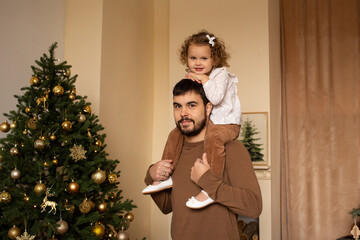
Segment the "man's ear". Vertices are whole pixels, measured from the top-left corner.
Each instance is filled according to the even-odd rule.
[[[206,115],[208,118],[210,114],[212,110],[212,108],[213,106],[211,102],[208,102],[206,105]]]

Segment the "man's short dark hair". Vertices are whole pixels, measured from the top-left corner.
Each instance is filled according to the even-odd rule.
[[[189,92],[193,92],[200,95],[204,103],[204,106],[207,106],[206,105],[209,101],[206,96],[203,88],[202,84],[199,83],[191,80],[189,79],[183,79],[180,81],[174,86],[173,91],[173,96],[179,96],[184,95]]]

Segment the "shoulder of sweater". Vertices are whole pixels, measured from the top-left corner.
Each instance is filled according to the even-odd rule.
[[[238,152],[247,153],[248,155],[248,151],[247,150],[241,142],[240,140],[236,139],[237,140],[233,140],[226,144],[225,148],[227,152],[235,151]]]

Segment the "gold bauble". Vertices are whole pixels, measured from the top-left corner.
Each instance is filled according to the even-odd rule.
[[[38,138],[44,141],[46,140],[46,137],[44,136],[40,136],[42,137]]]
[[[30,197],[25,194],[24,198],[22,199],[26,202],[28,202],[30,199]]]
[[[14,225],[8,232],[8,237],[13,240],[14,238],[15,240],[17,236],[18,238],[21,234],[21,230],[17,227]]]
[[[14,168],[16,169],[12,170],[11,174],[11,178],[15,180],[19,179],[21,177],[21,173],[18,169]]]
[[[92,231],[96,236],[100,237],[104,235],[105,233],[105,228],[102,224],[98,223],[96,223],[92,230]]]
[[[58,85],[54,87],[53,90],[54,95],[59,96],[61,96],[64,92],[64,88],[60,85]]]
[[[52,161],[53,164],[56,165],[58,164],[58,161],[55,157]]]
[[[17,125],[15,120],[14,122],[10,124],[10,128],[13,129],[14,129],[18,126]]]
[[[72,128],[72,123],[69,121],[67,120],[62,123],[62,128],[67,131],[70,131]]]
[[[127,232],[123,231],[119,231],[117,234],[117,240],[129,240],[129,234]]]
[[[108,175],[108,179],[109,183],[113,184],[116,183],[117,179],[117,175],[115,173],[111,173]]]
[[[27,129],[24,129],[23,132],[24,135],[28,134],[28,133]]]
[[[107,206],[106,202],[101,202],[98,206],[97,208],[99,212],[103,213],[107,210]]]
[[[79,187],[80,187],[78,183],[73,181],[70,183],[69,182],[68,188],[69,192],[73,194],[78,192],[79,191]]]
[[[86,121],[86,116],[83,114],[79,114],[78,122],[82,123]]]
[[[11,201],[11,197],[10,193],[9,193],[4,190],[1,194],[0,192],[0,203],[4,203],[6,204],[10,202]]]
[[[65,234],[68,230],[69,227],[67,222],[63,220],[60,220],[55,223],[59,225],[61,225],[56,227],[57,232],[61,235]]]
[[[106,179],[106,175],[105,171],[104,171],[100,169],[97,170],[93,173],[91,177],[93,180],[95,184],[99,184],[103,183]]]
[[[19,151],[17,147],[14,147],[10,149],[10,154],[13,156],[17,156],[19,153]]]
[[[51,165],[47,162],[43,162],[45,163],[43,164],[46,168],[47,167]]]
[[[53,133],[50,137],[51,142],[52,141],[55,141],[56,139],[56,137]]]
[[[96,146],[100,148],[101,146],[102,148],[102,141],[98,139],[96,139],[95,144]]]
[[[70,92],[72,94],[76,95],[77,91],[76,92],[76,88],[72,88]]]
[[[27,123],[28,128],[33,129],[33,130],[37,128],[37,125],[38,121],[35,117],[30,119],[29,119]]]
[[[85,213],[85,214],[89,212],[90,212],[91,208],[90,202],[86,199],[82,200],[84,201],[79,205],[79,208],[80,212]]]
[[[34,76],[30,78],[30,84],[35,86],[39,84],[40,82],[40,81],[37,76]]]
[[[91,114],[91,107],[88,105],[84,107],[83,110],[85,113],[90,114]]]
[[[77,97],[73,94],[69,94],[69,97],[68,95],[69,100],[74,101],[76,98]]]
[[[66,77],[70,77],[71,76],[71,72],[70,68],[67,68],[64,73],[64,74]]]
[[[25,111],[28,115],[31,111],[31,108],[30,107],[26,107],[25,110]]]
[[[129,212],[125,214],[125,219],[129,220],[131,223],[134,219],[134,214],[130,212]]]
[[[46,185],[44,184],[40,181],[34,188],[35,193],[37,194],[41,194],[41,193],[46,191]]]
[[[45,146],[45,142],[43,140],[39,139],[35,141],[34,144],[34,148],[38,150],[43,150]]]
[[[4,121],[4,122],[0,124],[0,131],[5,133],[9,131],[10,130],[10,126],[8,122],[6,121]]]

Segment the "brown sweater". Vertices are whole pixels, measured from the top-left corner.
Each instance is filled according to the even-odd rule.
[[[226,145],[226,156],[223,180],[216,175],[212,169],[205,172],[198,182],[199,186],[190,180],[190,170],[197,158],[201,158],[203,152],[204,142],[192,143],[185,142],[182,151],[180,158],[172,175],[173,181],[173,188],[156,193],[151,195],[153,199],[161,211],[165,214],[172,212],[171,235],[173,240],[232,240],[239,239],[236,218],[239,215],[255,218],[259,216],[262,210],[262,200],[259,185],[254,172],[250,157],[246,149],[239,141],[235,140]],[[194,210],[185,206],[187,199],[198,194],[203,188],[215,202],[217,202],[202,209]],[[146,185],[151,184],[153,181],[148,171],[145,180]]]

